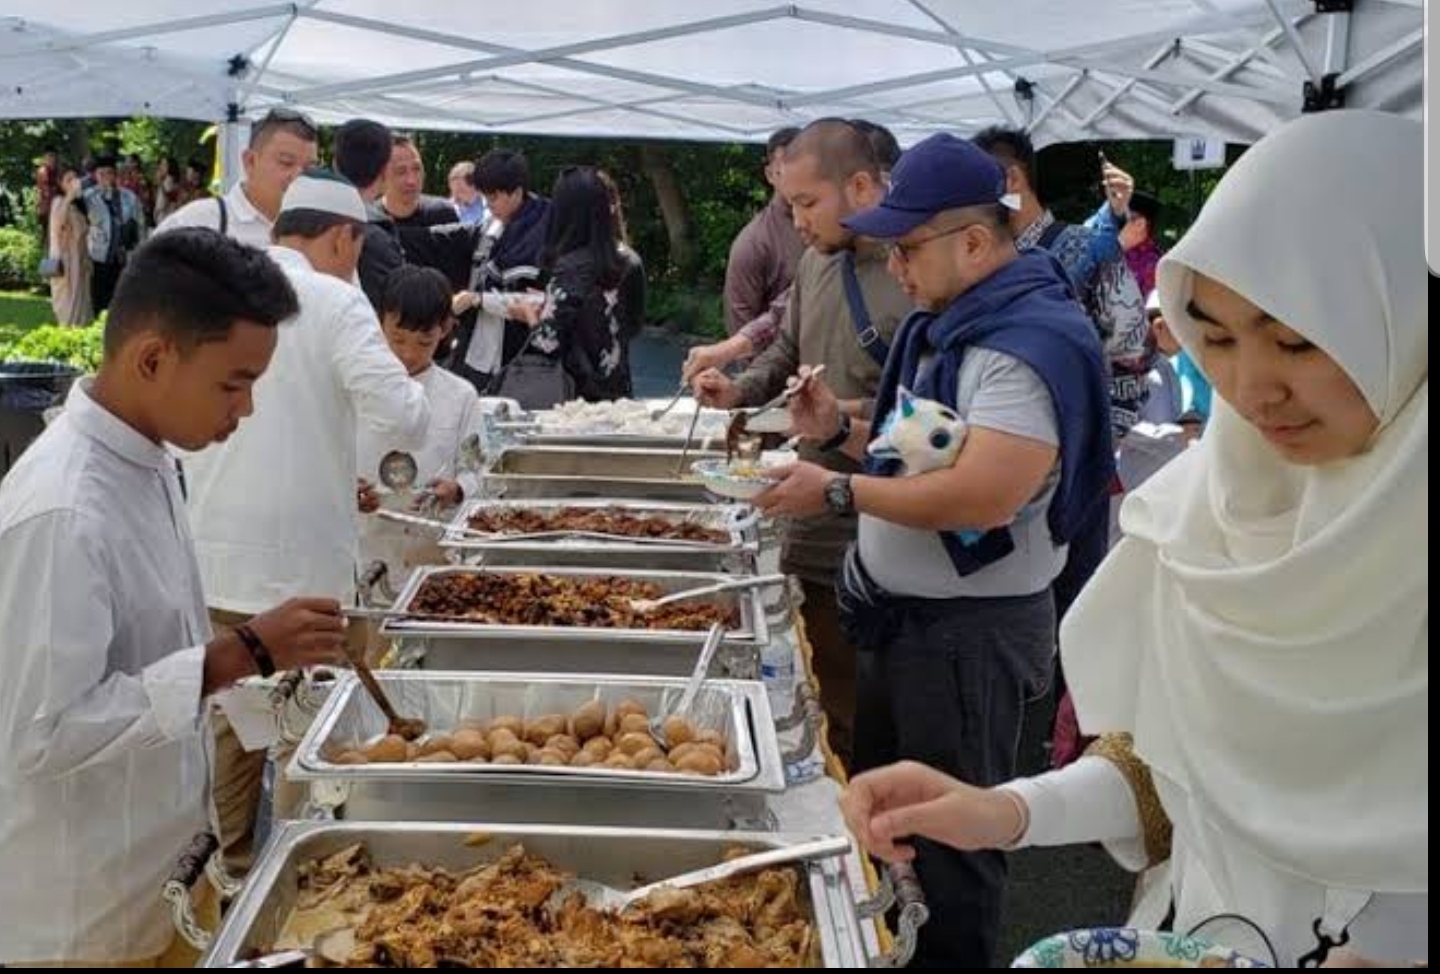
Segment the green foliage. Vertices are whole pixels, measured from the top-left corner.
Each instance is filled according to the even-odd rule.
[[[38,264],[43,254],[36,234],[24,229],[0,227],[0,289],[14,290],[37,286],[41,284],[38,272]]]
[[[99,367],[103,354],[103,320],[84,328],[75,328],[51,324],[32,329],[7,345],[0,344],[0,361],[32,361],[57,362],[73,366],[87,372],[93,372]]]
[[[647,288],[646,315],[651,322],[672,330],[711,339],[723,339],[726,334],[722,296],[717,290],[701,287],[688,287],[662,282]]]

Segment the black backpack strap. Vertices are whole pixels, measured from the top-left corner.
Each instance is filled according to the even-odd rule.
[[[883,370],[890,354],[890,347],[874,326],[868,311],[855,267],[853,251],[844,251],[841,256],[841,272],[858,344]]]
[[[218,232],[223,236],[228,236],[228,225],[229,219],[227,202],[223,196],[218,196],[216,200],[218,207],[218,213],[219,217],[218,226]]]

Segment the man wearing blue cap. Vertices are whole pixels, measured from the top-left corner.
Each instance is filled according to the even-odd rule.
[[[821,382],[813,382],[791,405],[796,430],[867,463],[863,474],[847,476],[805,463],[792,467],[783,481],[756,501],[769,513],[803,517],[822,511],[859,513],[858,542],[849,550],[838,591],[842,614],[860,652],[855,765],[862,771],[905,759],[923,762],[976,785],[998,784],[1013,777],[1024,706],[1048,686],[1055,648],[1055,610],[1050,586],[1065,564],[1068,542],[1106,500],[1113,469],[1107,390],[1100,342],[1061,269],[1047,253],[1019,255],[1009,228],[1005,172],[988,154],[953,136],[937,134],[902,156],[882,204],[843,221],[858,235],[890,241],[890,269],[920,308],[896,335],[874,411],[877,429],[887,424],[904,390],[958,414],[969,430],[952,466],[907,476],[898,463],[867,454],[873,425],[843,418],[835,395]],[[922,934],[917,966],[990,967],[999,927],[1006,865],[1002,853],[964,854],[919,841],[916,866],[934,916]]]

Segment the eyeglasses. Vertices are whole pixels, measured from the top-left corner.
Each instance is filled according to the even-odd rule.
[[[272,124],[297,124],[304,128],[313,136],[318,137],[319,128],[315,121],[308,115],[298,110],[282,106],[277,106],[270,109],[254,126],[254,130],[258,131]]]
[[[908,263],[912,256],[929,243],[947,237],[958,234],[974,226],[983,226],[981,222],[970,222],[954,228],[936,233],[922,239],[908,243],[893,242],[888,245],[889,254],[903,264]]]

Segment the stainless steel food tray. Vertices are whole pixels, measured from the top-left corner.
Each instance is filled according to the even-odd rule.
[[[758,514],[749,506],[649,501],[620,498],[588,499],[473,500],[459,507],[440,546],[465,561],[477,560],[487,564],[563,563],[597,567],[643,567],[676,570],[718,568],[723,564],[753,566],[753,558],[759,551]],[[552,513],[569,509],[590,511],[613,510],[633,516],[696,524],[727,535],[725,540],[713,542],[658,539],[637,540],[620,537],[566,536],[513,540],[503,533],[484,538],[468,530],[471,517],[483,511],[534,511]]]
[[[264,851],[200,966],[223,967],[270,948],[280,935],[297,901],[301,866],[363,842],[376,865],[391,868],[418,863],[460,872],[493,861],[518,842],[564,871],[623,888],[630,888],[640,879],[656,879],[715,863],[736,846],[760,850],[792,844],[812,836],[712,831],[645,830],[563,826],[402,823],[286,823]],[[804,871],[806,896],[802,903],[810,909],[824,967],[869,967],[862,924],[843,859],[794,866]]]
[[[763,685],[753,682],[707,680],[697,699],[693,719],[700,728],[720,732],[733,754],[732,768],[714,777],[620,769],[411,762],[359,765],[339,764],[330,759],[337,752],[358,748],[384,735],[387,721],[353,674],[343,675],[298,747],[288,775],[294,780],[391,781],[457,784],[469,783],[532,784],[571,788],[589,785],[610,788],[659,789],[692,792],[782,792],[787,785],[775,722]],[[527,720],[549,714],[566,714],[593,700],[603,700],[610,708],[629,699],[644,705],[652,715],[666,712],[679,698],[686,682],[678,679],[525,674],[452,673],[379,671],[376,675],[399,712],[424,719],[433,731],[449,731],[468,719],[489,720],[504,714]]]
[[[724,458],[723,451],[692,450],[683,459],[681,449],[631,449],[566,446],[519,446],[507,446],[490,464],[482,488],[488,496],[507,499],[542,498],[624,498],[702,502],[713,499],[703,483],[688,470],[692,460]]]
[[[695,646],[695,631],[512,625],[408,619],[399,616],[385,620],[380,631],[387,637],[424,636],[435,641],[447,639],[514,642],[530,640],[593,643],[601,641],[614,645],[636,645],[686,647]],[[524,575],[539,574],[578,579],[614,577],[657,584],[663,592],[676,592],[724,581],[734,576],[723,573],[712,573],[569,567],[565,566],[504,566],[486,567],[464,566],[428,566],[415,569],[394,604],[398,613],[408,611],[428,578],[458,574]],[[739,623],[727,631],[726,643],[760,648],[770,640],[762,593],[756,589],[703,597],[707,600],[739,611]]]

